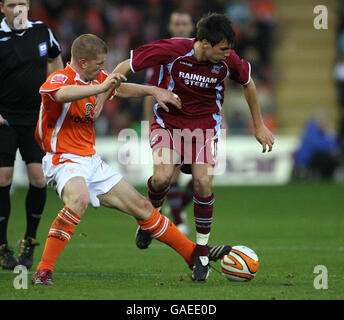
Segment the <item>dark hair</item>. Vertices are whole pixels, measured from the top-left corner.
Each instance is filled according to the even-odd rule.
[[[208,15],[200,19],[197,24],[197,40],[206,40],[213,46],[219,43],[225,39],[232,47],[234,47],[236,36],[232,26],[232,21],[224,14],[212,13],[208,13]]]
[[[107,53],[107,46],[105,42],[101,39],[95,35],[91,34],[83,34],[74,40],[72,44],[71,51],[72,56],[76,59],[82,59],[91,60],[96,59],[98,54]]]

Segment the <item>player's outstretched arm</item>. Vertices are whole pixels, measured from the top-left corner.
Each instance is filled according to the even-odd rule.
[[[173,104],[176,108],[181,109],[181,102],[178,96],[171,91],[154,86],[141,85],[137,84],[129,83],[122,83],[117,90],[117,96],[123,98],[134,98],[148,96],[153,96],[162,108],[163,108],[168,112],[169,110],[166,103]]]
[[[178,96],[170,91],[160,88],[153,86],[149,86],[134,84],[122,84],[118,89],[118,96],[126,98],[130,97],[134,97],[153,96],[159,104],[163,108],[168,112],[169,110],[166,104],[169,103],[180,109],[181,107],[181,102]],[[114,72],[119,72],[125,75],[127,75],[131,72],[130,59],[128,59],[118,64],[114,70]],[[107,92],[108,94],[111,92]]]
[[[126,76],[131,72],[130,63],[130,59],[127,59],[118,64],[114,70],[111,72],[118,72]],[[112,87],[102,94],[98,96],[97,104],[104,104],[105,102],[109,97],[111,93],[115,88],[116,87]]]
[[[126,77],[119,73],[112,72],[105,80],[104,82],[98,85],[81,86],[77,85],[71,85],[62,87],[56,91],[55,96],[55,100],[58,102],[64,103],[83,99],[88,97],[97,95],[106,92],[110,88],[115,88],[119,86],[122,81],[126,81]]]
[[[245,98],[249,106],[251,114],[253,120],[254,130],[254,134],[258,142],[262,145],[263,149],[262,151],[263,153],[267,150],[267,146],[269,147],[268,151],[271,151],[274,143],[274,139],[273,135],[270,131],[265,125],[262,116],[257,93],[254,81],[251,79],[249,83],[243,87]]]
[[[113,86],[104,92],[100,94],[98,94],[94,113],[94,118],[97,118],[100,114],[106,101],[115,88],[115,86]],[[129,74],[131,72],[130,63],[130,59],[128,59],[118,64],[112,73],[116,73],[116,72],[120,73],[125,76]]]
[[[176,107],[180,109],[181,107],[181,102],[178,96],[167,90],[152,86],[148,86],[135,84],[122,84],[117,90],[117,96],[122,98],[137,97],[149,96],[153,96],[159,104],[167,111],[170,111],[165,103],[171,103]],[[98,95],[95,110],[95,115],[98,116],[110,94],[113,91],[114,87],[110,87],[107,91],[103,93]],[[118,72],[126,76],[131,72],[130,59],[127,59],[117,65],[113,72]]]
[[[128,75],[131,71],[130,63],[130,59],[127,59],[118,64],[114,70],[114,72],[118,72],[123,74],[124,75]]]
[[[113,71],[113,73],[120,73],[125,76],[126,76],[131,72],[130,63],[130,59],[128,59],[124,61],[120,63],[119,63]],[[98,97],[97,104],[104,104],[106,100],[107,100],[111,93],[115,88],[114,86],[112,87],[111,87],[105,92],[99,96]]]

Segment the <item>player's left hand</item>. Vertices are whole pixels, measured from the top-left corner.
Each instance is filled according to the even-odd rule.
[[[93,118],[94,120],[98,118],[102,110],[107,98],[108,93],[106,91],[110,89],[117,89],[120,85],[122,81],[127,81],[127,79],[123,74],[112,71],[108,76],[102,84],[101,84],[104,88],[104,92],[98,95],[97,95],[95,108],[94,109]]]
[[[181,101],[179,97],[171,91],[157,87],[154,87],[154,91],[153,94],[152,94],[160,106],[167,112],[169,112],[169,109],[166,104],[171,104],[175,106],[176,108],[181,109],[182,107]]]
[[[102,87],[102,92],[105,92],[110,89],[113,90],[118,88],[123,81],[127,81],[127,78],[122,74],[114,71],[110,73],[104,81],[104,82],[99,85]]]
[[[262,148],[262,153],[265,153],[267,149],[267,145],[269,147],[268,152],[271,152],[273,147],[274,141],[274,137],[270,130],[264,125],[263,126],[256,129],[255,132],[255,136],[258,142],[262,145],[263,149]]]

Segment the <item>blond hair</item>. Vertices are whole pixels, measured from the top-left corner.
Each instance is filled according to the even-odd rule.
[[[91,34],[83,34],[74,40],[71,49],[71,54],[73,59],[80,60],[78,59],[92,60],[96,59],[99,54],[107,54],[108,49],[106,43],[101,39],[95,35]]]

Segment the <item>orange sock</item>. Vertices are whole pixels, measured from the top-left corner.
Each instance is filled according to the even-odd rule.
[[[179,230],[168,218],[161,214],[158,210],[154,209],[151,215],[148,219],[140,221],[136,221],[140,224],[141,229],[149,232],[153,238],[165,243],[171,247],[181,255],[185,260],[190,267],[193,263],[193,252],[196,244],[189,240],[186,236],[182,234]]]
[[[59,256],[66,245],[71,238],[75,229],[76,225],[80,222],[80,216],[75,213],[67,207],[65,206],[60,212],[53,222],[50,229],[48,234],[47,239],[41,261],[37,268],[37,270],[47,269],[53,271],[54,266]]]

